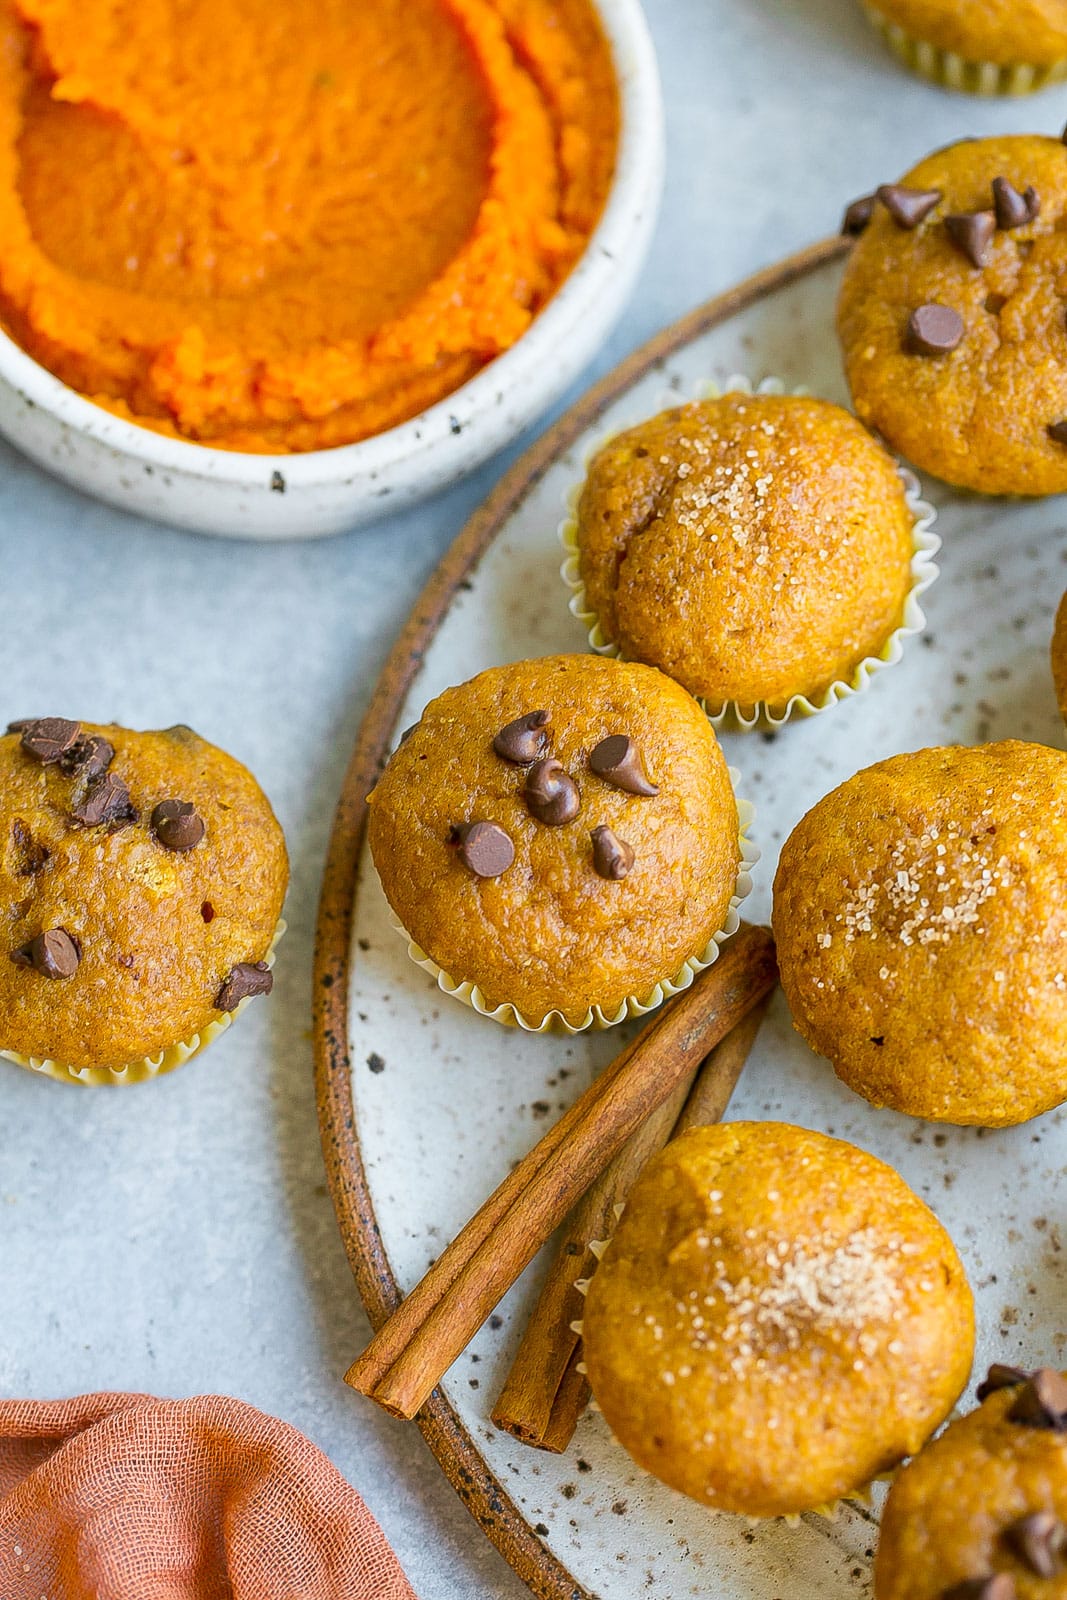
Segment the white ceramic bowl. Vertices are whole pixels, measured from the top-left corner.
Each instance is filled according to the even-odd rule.
[[[0,332],[0,433],[47,470],[86,493],[141,516],[210,534],[259,539],[311,538],[348,529],[415,502],[477,467],[514,438],[555,400],[599,349],[632,291],[650,243],[662,187],[664,150],[662,102],[655,53],[638,0],[599,0],[598,6],[613,52],[620,88],[622,121],[617,170],[604,214],[583,256],[559,291],[517,344],[456,391],[416,418],[364,442],[322,451],[276,456],[223,451],[162,436],[112,415],[63,384]]]

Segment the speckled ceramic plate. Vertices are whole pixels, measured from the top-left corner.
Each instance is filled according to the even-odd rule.
[[[494,662],[586,646],[558,579],[560,502],[589,438],[657,409],[665,391],[690,392],[697,378],[772,374],[835,400],[846,399],[831,323],[843,247],[831,242],[763,275],[676,325],[599,386],[521,461],[459,538],[412,615],[380,682],[342,797],[322,904],[317,996],[321,1127],[337,1213],[366,1306],[378,1325],[490,1190],[621,1044],[620,1031],[572,1038],[518,1036],[449,1001],[406,956],[363,850],[363,798],[395,737],[434,693]],[[434,1452],[475,1515],[536,1593],[559,1600],[677,1600],[693,1594],[724,1600],[839,1600],[867,1593],[878,1509],[843,1508],[835,1518],[761,1524],[704,1513],[632,1467],[597,1416],[585,1416],[565,1456],[536,1453],[495,1432],[487,1418],[537,1289],[536,1263],[446,1377],[420,1420]],[[972,743],[1011,736],[1058,744],[1064,742],[1046,661],[1054,607],[1067,581],[1067,520],[1062,502],[1003,502],[961,497],[926,484],[939,508],[943,575],[926,599],[930,628],[865,695],[775,733],[725,735],[726,751],[757,807],[756,837],[764,852],[747,914],[766,919],[779,842],[820,796],[862,766],[894,753],[943,742]],[[994,1358],[1027,1365],[1065,1359],[1067,1304],[1059,1193],[1067,1155],[1063,1112],[1002,1133],[930,1126],[871,1108],[846,1090],[794,1034],[779,995],[731,1106],[731,1116],[787,1119],[849,1139],[892,1163],[935,1208],[957,1241],[979,1300],[979,1367]]]

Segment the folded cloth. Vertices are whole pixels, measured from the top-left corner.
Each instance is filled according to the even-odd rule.
[[[0,1594],[4,1600],[416,1600],[397,1560],[363,1501],[320,1451],[296,1429],[237,1400],[213,1395],[175,1402],[134,1394],[99,1393],[58,1402],[0,1401]]]

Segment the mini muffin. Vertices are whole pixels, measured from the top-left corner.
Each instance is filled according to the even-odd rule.
[[[903,620],[906,599],[913,586],[914,518],[896,464],[860,423],[839,407],[813,398],[735,392],[670,410],[613,438],[593,459],[578,503],[575,539],[584,603],[599,626],[599,637],[627,657],[659,667],[704,701],[713,715],[732,704],[745,713],[760,705],[779,715],[797,695],[819,702],[834,683],[851,684],[861,663],[879,655]]]
[[[622,1019],[635,996],[642,1007],[663,998],[659,985],[691,982],[690,959],[710,960],[709,947],[727,925],[739,872],[739,823],[728,770],[708,721],[686,691],[651,668],[588,656],[557,656],[494,668],[434,699],[396,751],[370,798],[369,843],[387,899],[406,933],[447,977],[448,987],[474,986],[478,1010],[510,1009],[500,1019],[538,1028],[553,1013],[571,1027]]]
[[[797,826],[783,848],[775,881],[773,920],[783,987],[798,1030],[851,1088],[874,1104],[932,1120],[992,1127],[1020,1123],[1061,1103],[1067,1090],[1067,753],[1014,741],[973,748],[937,748],[892,758],[858,773],[819,802]]]
[[[932,1213],[889,1166],[847,1143],[785,1124],[745,1122],[693,1129],[671,1144],[645,1168],[589,1288],[583,1326],[585,1358],[592,1390],[610,1428],[638,1463],[666,1483],[709,1507],[768,1518],[819,1509],[858,1492],[920,1447],[942,1421],[967,1381],[973,1355],[974,1313],[971,1293],[953,1243]]]
[[[856,411],[894,450],[948,483],[987,494],[1046,495],[1067,491],[1067,328],[1062,288],[1067,270],[1067,149],[1057,138],[1002,136],[959,143],[928,157],[901,180],[851,208],[845,225],[862,231],[846,267],[838,305],[838,327]]]
[[[1067,75],[1067,0],[942,0],[863,0],[870,19],[892,49],[907,66],[948,87],[984,94],[1018,94],[1038,89]]]
[[[7,949],[0,953],[0,1053],[34,1069],[91,1082],[139,1079],[180,1064],[221,1030],[246,999],[271,990],[270,957],[289,875],[284,838],[267,800],[245,767],[183,726],[149,733],[47,718],[15,723],[0,740],[0,894]]]
[[[1051,649],[1051,662],[1053,678],[1061,714],[1067,723],[1067,593],[1061,600],[1056,616]]]
[[[1067,1383],[1058,1371],[1045,1368],[1031,1374],[1011,1367],[995,1366],[978,1392],[982,1405],[952,1425],[898,1475],[884,1507],[875,1568],[876,1600],[1067,1600]]]

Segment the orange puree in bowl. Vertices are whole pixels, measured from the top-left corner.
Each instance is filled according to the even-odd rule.
[[[411,417],[453,390],[518,339],[579,257],[602,208],[613,172],[619,111],[610,53],[590,0],[145,0],[0,0],[0,323],[29,353],[70,385],[117,413],[164,432],[216,446],[261,452],[310,450],[353,442]]]

